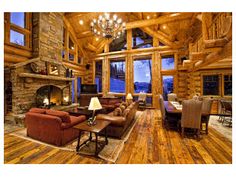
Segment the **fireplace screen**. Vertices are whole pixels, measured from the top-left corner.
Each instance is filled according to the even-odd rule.
[[[38,89],[36,95],[36,101],[37,107],[49,107],[57,105],[61,105],[62,103],[62,90],[59,88],[55,86],[51,85],[46,85],[48,86],[44,86]]]

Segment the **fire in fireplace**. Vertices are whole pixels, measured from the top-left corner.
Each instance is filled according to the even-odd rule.
[[[36,93],[36,101],[37,107],[49,107],[57,105],[62,105],[62,100],[63,90],[62,90],[58,87],[51,85],[46,85],[48,86],[44,86],[38,89]]]

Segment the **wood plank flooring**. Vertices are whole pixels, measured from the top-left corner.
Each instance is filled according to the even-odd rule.
[[[162,127],[161,119],[157,110],[148,109],[144,112],[143,116],[139,119],[132,132],[129,139],[126,143],[116,163],[121,164],[197,164],[232,164],[232,143],[216,131],[210,128],[208,135],[203,135],[200,141],[190,138],[186,138],[182,139],[179,133],[173,130],[167,130]],[[94,164],[109,163],[104,160],[92,157],[76,155],[76,153],[69,151],[61,150],[32,142],[5,133],[4,141],[4,163],[11,164],[15,163],[22,164],[28,163],[37,164],[62,164],[66,163],[73,164]]]

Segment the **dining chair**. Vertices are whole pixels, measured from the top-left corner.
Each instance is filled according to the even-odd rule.
[[[192,100],[184,100],[182,103],[183,107],[182,108],[181,127],[182,132],[181,133],[184,138],[185,128],[190,128],[196,130],[197,136],[199,139],[200,131],[201,117],[202,103],[201,101],[190,99]]]
[[[178,126],[177,126],[179,118],[178,119],[177,115],[173,115],[167,114],[165,108],[164,103],[164,99],[162,95],[159,95],[159,101],[160,109],[162,117],[162,123],[163,127],[167,128],[167,129],[171,128],[176,129],[178,129]]]
[[[145,108],[146,104],[146,100],[147,94],[146,93],[140,92],[138,99],[139,107],[140,108]]]
[[[225,122],[229,124],[229,126],[232,126],[232,102],[230,101],[225,100],[221,100],[222,112],[223,115],[221,116],[222,122],[223,125]]]
[[[210,116],[212,106],[213,100],[208,98],[204,98],[202,102],[202,113],[203,113],[201,117],[201,130],[203,130],[203,124],[205,124],[206,125],[205,130],[206,134],[208,134],[208,127]]]
[[[171,93],[167,95],[168,102],[169,101],[178,101],[177,94],[173,93]]]

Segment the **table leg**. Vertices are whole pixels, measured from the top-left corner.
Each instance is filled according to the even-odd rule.
[[[96,132],[95,134],[96,140],[95,144],[96,142],[95,152],[95,156],[99,155],[98,154],[98,136]]]
[[[92,139],[92,132],[90,132],[89,140],[91,141]]]
[[[77,145],[76,150],[76,152],[78,152],[80,147],[80,140],[82,132],[80,129],[79,133]]]
[[[107,128],[105,128],[105,140],[106,146],[108,143],[107,132]]]

